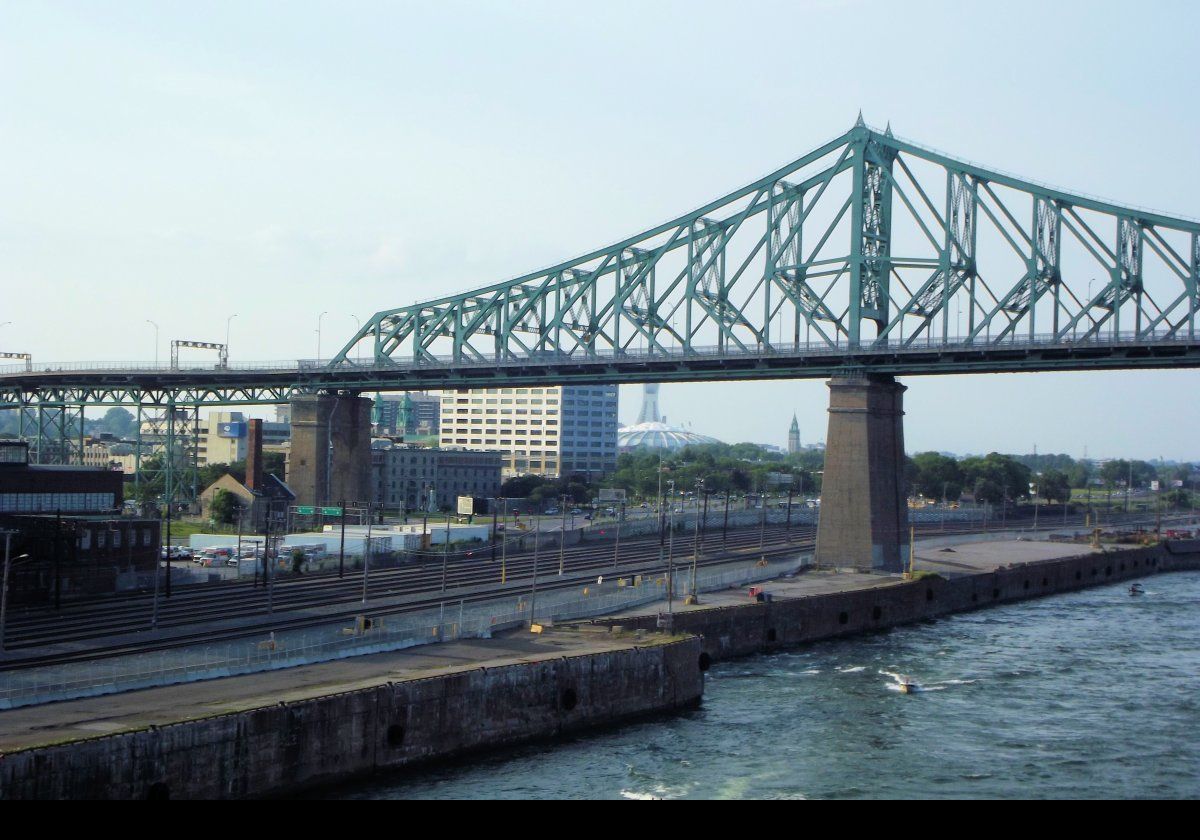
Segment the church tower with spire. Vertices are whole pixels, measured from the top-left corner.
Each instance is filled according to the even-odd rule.
[[[787,450],[789,454],[793,455],[799,453],[801,448],[800,435],[800,430],[797,416],[794,413],[792,422],[789,430]]]

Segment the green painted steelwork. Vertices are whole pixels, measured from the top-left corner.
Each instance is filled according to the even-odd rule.
[[[1197,304],[1196,240],[1200,223],[1068,193],[970,164],[866,126],[861,119],[848,133],[781,169],[686,216],[548,269],[468,293],[377,313],[330,362],[333,368],[348,366],[367,349],[375,367],[482,363],[555,355],[565,369],[581,357],[634,355],[687,357],[705,347],[736,354],[762,352],[786,355],[816,342],[853,349],[915,343],[991,345],[1048,334],[1061,346],[1130,334],[1145,342],[1194,336]],[[1149,257],[1155,261],[1152,282],[1145,268]]]

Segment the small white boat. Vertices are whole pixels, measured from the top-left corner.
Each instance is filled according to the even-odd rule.
[[[915,694],[919,687],[919,684],[907,676],[900,676],[897,681],[898,689],[902,694]]]
[[[1137,596],[1144,595],[1145,591],[1143,585],[1139,583],[1133,583],[1129,588],[1129,592],[1130,596]]]

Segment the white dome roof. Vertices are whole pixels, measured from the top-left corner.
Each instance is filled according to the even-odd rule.
[[[670,451],[676,451],[690,445],[704,445],[720,443],[717,439],[692,432],[660,422],[644,422],[618,429],[618,445],[621,450],[638,449],[664,449]]]

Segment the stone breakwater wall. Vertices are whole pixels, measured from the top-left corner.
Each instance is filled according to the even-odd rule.
[[[693,637],[594,653],[403,680],[360,689],[129,732],[36,747],[0,755],[0,799],[44,799],[236,798],[287,795],[312,787],[481,750],[552,737],[636,717],[693,707],[701,701],[700,639]]]
[[[1168,572],[1200,569],[1200,540],[1168,543],[1163,546],[1104,552],[1088,551],[1077,556],[1018,565],[988,573],[952,577],[928,576],[899,583],[889,581],[872,588],[675,613],[674,632],[691,633],[702,637],[703,663],[747,655],[913,623],[932,618]],[[654,629],[656,616],[595,619],[593,623],[626,629]]]

